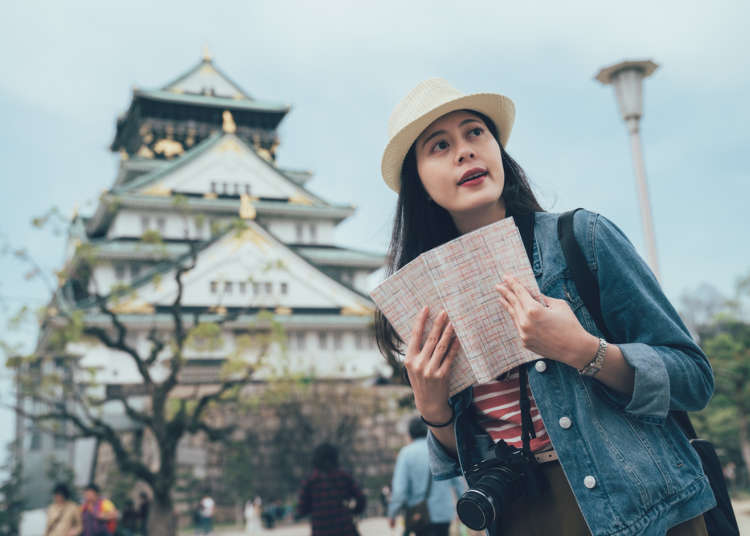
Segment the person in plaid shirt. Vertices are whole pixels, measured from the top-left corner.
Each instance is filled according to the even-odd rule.
[[[302,485],[299,494],[296,517],[310,516],[312,528],[312,536],[360,536],[353,520],[353,515],[364,511],[366,500],[361,490],[348,473],[338,468],[338,449],[330,444],[324,443],[316,447],[313,453],[313,472]]]

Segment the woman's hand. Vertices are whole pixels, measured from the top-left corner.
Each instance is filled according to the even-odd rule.
[[[526,288],[522,286],[518,280],[511,276],[505,275],[502,283],[496,286],[500,296],[500,302],[511,317],[518,331],[524,347],[541,356],[557,360],[579,369],[588,363],[596,353],[598,346],[598,339],[584,330],[566,301],[545,296],[541,296],[546,306],[533,298]]]
[[[451,418],[452,410],[448,404],[448,374],[459,347],[453,327],[448,320],[447,314],[443,311],[438,315],[426,339],[423,344],[424,327],[430,311],[425,306],[420,313],[413,327],[404,362],[415,398],[415,404],[418,412],[427,420],[434,423],[446,422]]]

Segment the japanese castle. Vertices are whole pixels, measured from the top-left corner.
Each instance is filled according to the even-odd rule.
[[[185,314],[202,314],[201,318],[229,317],[221,326],[221,346],[186,350],[181,383],[216,383],[222,363],[235,349],[235,335],[247,331],[261,314],[272,315],[287,335],[285,348],[270,355],[256,377],[290,373],[328,379],[368,379],[391,374],[374,341],[372,323],[374,305],[367,294],[368,277],[385,263],[385,255],[336,246],[333,242],[335,226],[354,214],[354,206],[329,203],[305,187],[312,173],[277,166],[278,126],[291,107],[254,98],[220,70],[206,54],[198,64],[160,89],[134,89],[128,110],[118,118],[111,150],[120,154],[119,168],[111,188],[102,195],[92,216],[74,216],[68,239],[64,278],[60,283],[58,306],[85,311],[84,323],[109,328],[110,319],[94,307],[96,295],[107,296],[127,286],[130,290],[117,301],[114,310],[127,326],[131,345],[148,349],[150,330],[169,329],[173,322],[169,309],[178,291],[173,273],[196,250],[197,264],[183,276],[182,307]],[[97,448],[89,439],[68,443],[31,429],[24,436],[24,462],[28,484],[27,496],[48,498],[50,483],[45,477],[45,460],[51,455],[73,467],[77,485],[91,479]],[[82,366],[96,370],[96,380],[110,393],[137,395],[141,377],[132,359],[89,339],[70,344],[67,352],[80,356]],[[111,422],[128,422],[124,414],[111,416]],[[42,328],[40,348],[50,332]],[[96,262],[86,263],[86,256],[95,256]]]

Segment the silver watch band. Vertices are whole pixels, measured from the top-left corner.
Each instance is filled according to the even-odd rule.
[[[596,353],[590,362],[580,369],[579,370],[579,374],[587,376],[594,376],[599,372],[603,365],[606,354],[607,347],[608,345],[605,339],[599,337],[599,346]]]

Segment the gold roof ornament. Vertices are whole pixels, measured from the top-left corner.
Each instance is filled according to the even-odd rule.
[[[280,315],[291,315],[292,313],[292,309],[288,307],[280,306],[275,309],[275,314]]]
[[[225,110],[222,115],[223,121],[222,128],[225,133],[232,134],[236,133],[237,127],[235,123],[231,113],[229,110]]]
[[[257,153],[260,157],[268,162],[272,162],[273,161],[273,157],[271,153],[268,149],[261,147],[257,147],[256,150]]]
[[[252,198],[246,194],[242,194],[240,197],[240,208],[239,212],[240,218],[245,219],[255,219],[256,215],[256,210],[252,203]]]
[[[130,297],[111,306],[111,311],[118,314],[153,314],[156,310],[152,305],[142,301],[139,301],[131,297]]]
[[[159,184],[157,184],[143,190],[144,191],[139,192],[144,195],[159,196],[166,197],[171,196],[171,189],[167,188]]]
[[[372,314],[373,310],[361,305],[356,305],[354,306],[348,306],[340,308],[340,314],[343,316],[366,316]]]
[[[142,145],[139,149],[136,154],[137,156],[142,158],[151,159],[154,157],[154,153],[145,145]]]
[[[76,220],[76,219],[78,216],[79,210],[78,205],[79,204],[75,203],[73,209],[71,220]]]
[[[288,198],[288,202],[291,204],[308,205],[312,205],[315,203],[310,198],[299,193],[295,194]]]
[[[129,155],[123,146],[122,148],[120,148],[119,154],[121,158],[121,160],[125,161],[129,159]]]
[[[169,139],[161,139],[154,144],[154,152],[163,155],[168,159],[181,154],[185,151],[181,143],[175,140]]]
[[[208,62],[212,61],[212,56],[209,50],[207,45],[203,45],[202,59],[203,61]]]

